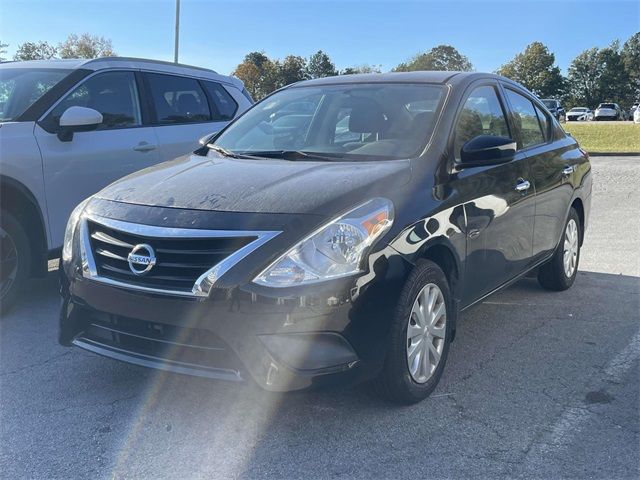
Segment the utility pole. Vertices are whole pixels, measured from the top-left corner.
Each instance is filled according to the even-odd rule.
[[[174,56],[174,63],[178,63],[179,40],[179,33],[180,11],[180,0],[176,0],[176,4],[175,27],[175,33]]]

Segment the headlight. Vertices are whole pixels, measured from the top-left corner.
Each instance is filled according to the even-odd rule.
[[[71,261],[72,257],[72,253],[74,234],[82,213],[89,199],[86,199],[78,205],[72,212],[68,221],[65,231],[62,253],[62,262],[67,263]]]
[[[275,287],[287,287],[312,283],[347,276],[361,271],[363,257],[369,247],[392,226],[394,213],[391,201],[381,198],[375,198],[325,225],[292,248],[255,278],[254,283]]]

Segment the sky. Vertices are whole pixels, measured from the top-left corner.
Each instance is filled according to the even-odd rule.
[[[180,62],[214,69],[228,75],[249,51],[263,51],[272,58],[283,58],[289,54],[308,56],[320,49],[328,53],[339,69],[365,64],[378,65],[386,72],[415,54],[443,43],[452,45],[469,58],[477,71],[494,71],[534,41],[542,41],[555,54],[557,63],[564,72],[577,54],[590,47],[604,47],[617,38],[624,41],[640,29],[640,0],[565,0],[439,1],[309,0],[287,1],[257,1],[181,0]],[[173,61],[175,9],[175,0],[0,0],[0,42],[9,44],[8,56],[12,57],[18,45],[26,41],[44,40],[57,45],[69,34],[87,32],[112,39],[115,52],[120,55]]]

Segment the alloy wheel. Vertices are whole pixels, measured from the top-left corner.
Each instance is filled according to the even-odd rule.
[[[431,378],[439,364],[444,349],[446,332],[446,323],[447,319],[446,304],[441,289],[436,285],[430,282],[419,293],[414,303],[409,317],[407,329],[407,362],[410,374],[413,380],[418,383],[425,383]]]
[[[565,232],[564,241],[563,259],[564,271],[567,278],[571,278],[573,275],[577,266],[577,262],[579,243],[578,227],[574,219],[572,217],[567,224]]]
[[[18,271],[18,252],[14,241],[7,231],[0,227],[0,300],[4,299],[15,281]]]

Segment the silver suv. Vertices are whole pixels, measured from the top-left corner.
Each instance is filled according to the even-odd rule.
[[[253,103],[239,79],[220,75],[211,70],[164,62],[125,58],[104,58],[92,60],[61,60],[12,62],[0,64],[0,305],[4,310],[14,301],[26,277],[46,272],[47,259],[58,257],[62,245],[65,226],[70,213],[77,204],[115,180],[143,168],[193,151],[201,137],[218,131]]]

